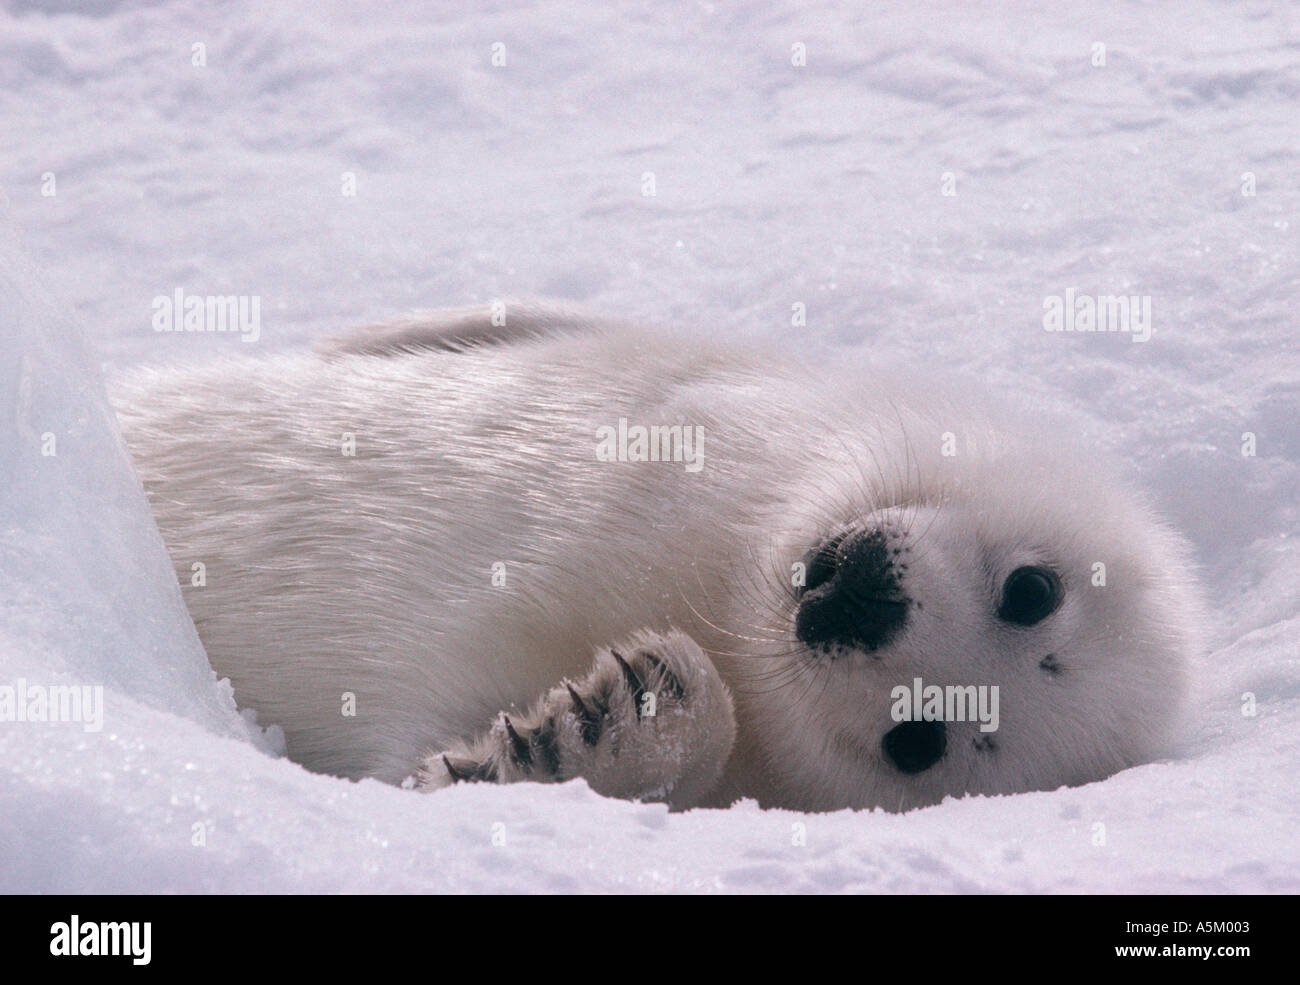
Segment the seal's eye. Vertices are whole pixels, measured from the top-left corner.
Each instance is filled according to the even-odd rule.
[[[1062,595],[1060,580],[1054,572],[1047,568],[1026,566],[1014,570],[1007,578],[1003,585],[998,617],[1005,621],[1024,626],[1034,625],[1052,613],[1060,603]]]
[[[814,550],[806,560],[805,582],[800,594],[811,591],[833,578],[839,566],[838,550],[843,538],[835,537]]]

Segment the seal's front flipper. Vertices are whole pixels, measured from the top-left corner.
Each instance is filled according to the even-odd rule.
[[[421,790],[433,790],[462,781],[513,782],[558,782],[582,776],[596,792],[619,798],[666,802],[678,810],[698,803],[717,784],[734,742],[735,724],[731,698],[716,670],[691,637],[675,631],[662,635],[641,632],[625,645],[599,650],[592,671],[580,682],[565,682],[545,695],[528,714],[517,718],[503,713],[483,737],[468,745],[427,756],[416,777]]]

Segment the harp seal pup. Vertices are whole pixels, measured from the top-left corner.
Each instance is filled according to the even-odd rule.
[[[763,805],[804,810],[876,807],[900,811],[965,794],[1006,794],[1091,782],[1162,754],[1173,735],[1201,651],[1198,594],[1186,548],[1143,498],[1056,429],[1004,411],[963,385],[816,361],[695,333],[652,331],[560,305],[531,302],[421,314],[359,331],[318,351],[135,372],[114,393],[121,423],[214,670],[232,682],[237,702],[284,729],[289,757],[314,771],[437,789],[457,782],[585,779],[597,792],[688,807],[753,798]],[[936,686],[959,707],[926,697]]]

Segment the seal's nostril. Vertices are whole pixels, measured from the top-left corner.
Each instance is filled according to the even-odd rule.
[[[828,648],[842,646],[874,651],[887,644],[901,631],[907,620],[909,601],[900,583],[901,565],[896,568],[884,531],[873,530],[847,538],[843,537],[827,543],[813,555],[807,569],[807,580],[796,615],[795,632],[798,639],[809,646]]]
[[[946,727],[942,721],[918,721],[899,724],[884,735],[882,742],[882,749],[887,759],[901,772],[911,774],[925,771],[941,759],[946,749]]]
[[[838,551],[843,538],[842,534],[825,542],[812,552],[807,561],[805,583],[798,594],[802,595],[812,591],[831,579],[837,571],[840,562]]]

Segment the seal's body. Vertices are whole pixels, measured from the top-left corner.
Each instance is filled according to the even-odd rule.
[[[1136,495],[1061,449],[1060,434],[1017,437],[977,397],[854,369],[814,367],[768,351],[644,329],[537,304],[423,315],[362,332],[327,351],[137,373],[114,394],[123,427],[212,665],[263,723],[283,726],[290,756],[315,771],[398,782],[415,773],[428,789],[459,780],[587,779],[597,791],[686,805],[752,798],[802,810],[872,805],[900,810],[966,792],[1004,793],[1090,781],[1153,756],[1164,746],[1186,690],[1196,646],[1195,593],[1180,545]],[[970,697],[965,718],[919,710],[926,686]],[[996,721],[975,717],[975,689],[995,687]]]

